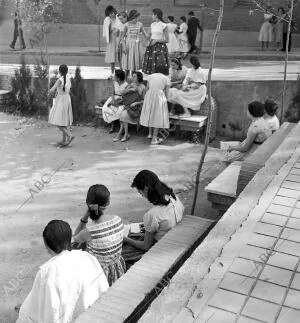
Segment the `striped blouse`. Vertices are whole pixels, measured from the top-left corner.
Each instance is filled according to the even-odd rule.
[[[87,229],[91,233],[92,240],[87,243],[87,251],[92,254],[97,258],[101,265],[108,265],[115,262],[121,255],[123,239],[124,226],[120,217],[115,215],[112,219],[99,224],[95,224]]]

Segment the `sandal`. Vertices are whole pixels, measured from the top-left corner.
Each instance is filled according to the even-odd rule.
[[[130,135],[126,136],[128,137],[123,137],[121,140],[121,142],[125,142],[129,140],[130,139]]]
[[[121,137],[117,136],[118,137],[113,138],[113,142],[116,142],[121,140]]]
[[[61,145],[61,147],[65,147],[69,146],[72,141],[73,141],[75,137],[73,136],[71,136],[67,142]]]
[[[156,140],[152,140],[151,145],[159,145],[162,141],[162,139],[161,141],[158,137]]]

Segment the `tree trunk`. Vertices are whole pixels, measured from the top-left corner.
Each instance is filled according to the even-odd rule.
[[[287,35],[286,44],[282,44],[286,46],[285,57],[284,75],[283,86],[281,107],[282,106],[280,118],[280,123],[284,122],[283,121],[284,113],[284,109],[286,86],[287,71],[288,59],[289,52],[288,51],[290,39],[291,24],[293,15],[294,4],[294,0],[291,0],[291,6],[288,24],[288,28]]]
[[[44,47],[46,55],[47,65],[47,79],[48,77],[47,84],[47,93],[49,93],[50,87],[50,59],[48,49],[47,40],[47,36],[45,32],[43,32]],[[48,107],[48,110],[50,110],[50,107]]]
[[[101,18],[100,9],[100,5],[98,5],[98,49],[100,53],[101,51]]]
[[[209,70],[208,77],[208,96],[209,110],[206,131],[205,142],[204,147],[198,167],[196,176],[195,191],[193,201],[191,214],[194,215],[198,194],[200,177],[204,162],[208,148],[208,146],[210,139],[210,135],[212,123],[212,116],[213,112],[212,108],[211,87],[211,82],[212,70],[213,68],[216,49],[217,42],[221,27],[223,17],[224,5],[224,0],[220,0],[219,16],[216,29],[214,34],[211,51]]]

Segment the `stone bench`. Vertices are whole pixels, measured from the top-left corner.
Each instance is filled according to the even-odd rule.
[[[235,162],[230,165],[210,183],[204,188],[207,193],[207,199],[212,202],[212,207],[218,209],[221,216],[231,206],[242,191],[260,169],[264,166],[267,161],[276,150],[291,131],[296,124],[286,122],[281,125],[280,129],[276,131],[276,132],[254,151],[251,155],[247,156],[243,162]]]
[[[137,322],[146,310],[152,301],[168,283],[171,278],[194,250],[199,245],[209,232],[213,225],[214,221],[193,216],[184,216],[181,222],[171,230],[159,241],[135,264],[117,281],[84,313],[74,322],[79,323],[106,323]]]

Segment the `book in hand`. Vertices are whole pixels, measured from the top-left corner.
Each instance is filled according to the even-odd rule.
[[[124,236],[133,235],[142,235],[140,234],[145,232],[143,221],[139,223],[133,223],[124,225]]]
[[[220,149],[223,150],[227,150],[231,147],[235,147],[239,146],[240,142],[238,141],[220,141]]]

